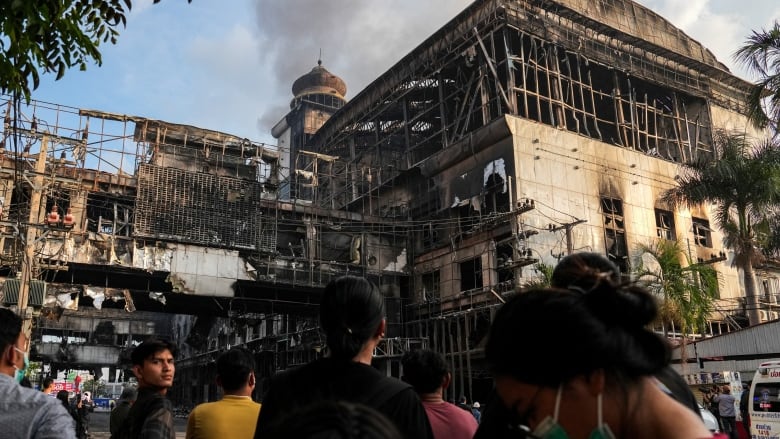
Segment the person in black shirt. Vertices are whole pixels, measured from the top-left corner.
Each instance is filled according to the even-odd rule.
[[[433,437],[429,421],[418,396],[411,386],[399,380],[386,376],[371,366],[373,351],[384,335],[386,324],[384,316],[384,297],[375,285],[362,278],[347,276],[329,282],[323,293],[320,306],[320,325],[325,334],[330,355],[298,368],[282,372],[273,377],[268,391],[263,399],[254,438],[264,438],[286,414],[299,410],[305,410],[307,405],[323,401],[341,401],[362,404],[377,410],[393,422],[405,438],[424,439]]]

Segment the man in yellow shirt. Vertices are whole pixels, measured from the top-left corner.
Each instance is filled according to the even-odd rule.
[[[255,364],[252,354],[243,348],[233,348],[220,355],[216,362],[217,370],[216,383],[224,390],[224,396],[220,401],[201,404],[195,407],[189,415],[186,433],[186,439],[224,439],[228,438],[243,439],[249,439],[253,438],[261,405],[250,398],[256,383],[254,369]]]

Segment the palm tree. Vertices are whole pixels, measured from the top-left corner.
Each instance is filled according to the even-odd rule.
[[[762,253],[757,245],[756,225],[765,224],[765,215],[780,201],[780,146],[768,140],[752,146],[744,134],[718,130],[713,133],[714,154],[710,156],[701,156],[691,162],[682,165],[681,175],[677,178],[678,185],[662,194],[662,199],[674,207],[681,205],[692,207],[708,202],[713,206],[716,224],[724,234],[724,245],[734,251],[733,265],[742,272],[750,325],[759,323],[759,305],[753,264],[762,260]]]
[[[758,81],[753,87],[748,98],[748,118],[756,127],[763,128],[770,126],[776,134],[780,120],[780,24],[776,21],[770,30],[755,31],[749,36],[744,45],[735,52],[734,59],[750,72],[758,76]]]
[[[718,274],[712,266],[703,264],[694,264],[691,259],[680,246],[678,241],[660,239],[648,245],[640,245],[634,265],[634,274],[660,301],[658,319],[664,329],[665,335],[668,335],[668,328],[678,325],[684,341],[691,334],[705,332],[708,319],[713,309],[713,304],[718,294]]]
[[[546,288],[551,286],[552,275],[554,267],[543,262],[539,262],[534,265],[534,270],[538,276],[525,282],[520,285],[520,290],[527,290],[541,288]]]

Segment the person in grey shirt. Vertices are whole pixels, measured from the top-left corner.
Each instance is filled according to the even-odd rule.
[[[19,316],[5,308],[0,308],[0,426],[3,439],[76,439],[74,420],[58,400],[39,391],[21,386],[17,380],[22,377],[27,361],[27,347],[30,341],[22,331],[22,322]]]
[[[724,431],[728,435],[730,439],[738,439],[738,434],[736,426],[736,420],[735,397],[731,394],[731,390],[729,386],[724,386],[722,389],[722,393],[717,395],[712,399],[718,403],[719,412]]]

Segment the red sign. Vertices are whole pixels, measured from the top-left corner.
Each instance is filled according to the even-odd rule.
[[[54,384],[54,388],[52,393],[56,394],[58,392],[62,390],[66,390],[66,391],[70,392],[74,391],[74,385],[75,384],[64,381],[55,381]]]

